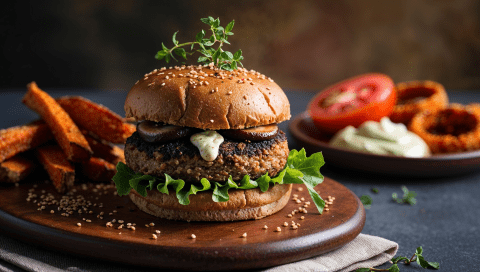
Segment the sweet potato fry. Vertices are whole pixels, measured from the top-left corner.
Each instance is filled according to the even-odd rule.
[[[50,128],[58,144],[64,151],[68,160],[77,162],[80,161],[86,161],[90,158],[92,151],[83,135],[77,126],[70,117],[55,100],[45,92],[39,89],[35,82],[33,82],[27,85],[27,92],[23,98],[22,102],[30,108],[38,113]]]
[[[21,181],[31,173],[35,167],[35,163],[31,160],[26,158],[19,154],[7,160],[3,161],[0,165],[0,182],[15,183]]]
[[[57,190],[61,193],[63,193],[70,189],[74,185],[75,175],[75,170],[71,163],[68,161],[66,156],[61,148],[57,145],[47,145],[36,148],[36,154],[38,159],[48,173],[51,180]]]
[[[95,134],[100,138],[113,143],[124,143],[126,139],[133,133],[134,129],[133,125],[125,123],[121,117],[107,108],[82,97],[76,96],[68,96],[59,98],[56,100],[79,126]]]
[[[112,179],[116,172],[116,167],[112,164],[103,159],[95,157],[91,157],[89,161],[82,163],[82,174],[86,177],[92,181],[103,182],[108,182],[112,181]]]
[[[46,123],[40,120],[24,125],[9,128],[0,130],[0,162],[12,157],[19,153],[27,150],[32,149],[39,145],[44,143],[53,138],[53,137]]]
[[[119,162],[125,162],[124,152],[122,148],[111,144],[103,140],[96,139],[90,135],[86,131],[82,131],[91,148],[93,152],[94,157],[102,158],[108,162],[115,165]]]

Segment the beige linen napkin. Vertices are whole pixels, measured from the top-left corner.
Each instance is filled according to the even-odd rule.
[[[55,271],[76,272],[91,272],[95,271],[116,272],[128,272],[132,271],[132,267],[114,263],[91,260],[87,261],[76,256],[70,255],[66,255],[38,248],[34,246],[18,242],[1,234],[0,231],[0,271],[5,271],[12,272],[19,271],[42,272],[46,271],[51,272]],[[327,271],[331,272],[342,271],[351,271],[363,267],[372,267],[380,265],[388,261],[396,254],[398,247],[397,243],[375,236],[360,234],[354,240],[342,247],[334,251],[313,258],[275,267],[265,270],[269,272],[298,271],[304,272],[311,271]],[[156,269],[152,269],[136,267],[134,271],[157,271]],[[17,266],[19,269],[12,269]]]
[[[342,247],[336,250],[319,256],[289,264],[278,266],[263,271],[268,272],[305,272],[310,271],[321,272],[325,271],[332,272],[342,271],[341,272],[353,271],[359,268],[368,267],[374,267],[385,263],[395,256],[398,249],[398,244],[380,237],[363,234],[359,234],[354,240]]]

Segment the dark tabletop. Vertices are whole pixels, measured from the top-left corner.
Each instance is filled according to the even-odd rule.
[[[328,165],[328,159],[325,166],[320,170],[323,174],[343,184],[359,196],[364,195],[371,195],[373,203],[370,209],[366,210],[366,223],[362,233],[378,236],[397,242],[399,246],[398,255],[411,257],[417,247],[422,246],[424,250],[424,256],[427,261],[435,261],[440,263],[440,271],[479,271],[478,262],[480,255],[480,171],[468,175],[440,178],[406,178],[359,172]],[[37,114],[33,112],[21,103],[21,98],[26,90],[11,90],[0,92],[0,128],[8,127],[23,124],[38,118]],[[65,95],[81,95],[93,101],[104,105],[123,116],[123,104],[127,91],[50,90],[45,90],[54,97]],[[303,111],[315,93],[299,91],[286,91],[291,104],[292,118]],[[451,102],[466,104],[473,102],[480,102],[480,92],[450,91],[448,93]],[[409,190],[417,192],[417,204],[413,206],[395,203],[392,199],[392,193],[402,194],[401,185],[407,186]],[[287,133],[290,149],[302,148],[296,144],[288,131],[288,122],[280,123],[280,128]],[[401,271],[423,271],[417,264],[407,266],[400,264]],[[378,188],[379,194],[372,193],[371,188]]]

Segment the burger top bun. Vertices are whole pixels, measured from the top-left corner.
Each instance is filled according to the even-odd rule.
[[[127,96],[124,107],[127,117],[133,117],[137,120],[148,120],[175,125],[214,130],[223,129],[239,129],[281,122],[290,119],[290,107],[288,99],[282,89],[271,79],[257,72],[241,68],[233,71],[220,70],[212,66],[182,66],[168,69],[164,68],[155,70],[147,74],[134,85]]]

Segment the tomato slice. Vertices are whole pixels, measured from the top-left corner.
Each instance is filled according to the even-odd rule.
[[[378,121],[383,117],[391,114],[395,105],[397,97],[394,87],[394,82],[389,76],[382,74],[375,73],[373,74],[365,74],[348,79],[333,85],[325,89],[315,96],[310,102],[307,109],[316,127],[325,132],[333,134],[349,125],[357,127],[367,120]]]

